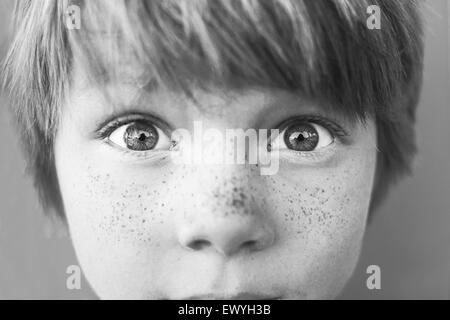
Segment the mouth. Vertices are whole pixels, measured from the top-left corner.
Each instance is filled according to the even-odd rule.
[[[263,294],[257,293],[242,292],[242,293],[228,295],[226,294],[213,294],[215,293],[196,295],[190,296],[185,299],[190,300],[278,300],[282,298],[280,296]]]

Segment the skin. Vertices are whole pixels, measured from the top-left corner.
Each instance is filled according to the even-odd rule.
[[[376,136],[374,122],[369,119],[365,125],[347,120],[317,104],[285,91],[251,87],[240,90],[212,87],[207,90],[193,87],[194,100],[172,90],[157,88],[144,92],[124,83],[109,83],[106,90],[112,94],[109,101],[96,86],[87,85],[82,72],[76,67],[71,93],[63,109],[55,146],[56,167],[71,237],[81,266],[89,282],[101,299],[175,299],[198,298],[226,299],[237,298],[319,299],[336,297],[351,275],[357,262],[365,229],[376,163]],[[175,164],[168,155],[171,151],[161,150],[142,156],[124,150],[95,136],[98,126],[115,112],[129,112],[133,110],[155,115],[167,122],[168,127],[193,129],[193,121],[202,121],[204,127],[222,130],[229,128],[273,128],[283,121],[297,116],[316,114],[332,119],[348,132],[344,142],[338,139],[318,152],[300,155],[280,149],[280,165],[277,174],[263,177],[255,165],[191,165]]]

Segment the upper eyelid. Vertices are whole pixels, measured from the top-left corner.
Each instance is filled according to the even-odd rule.
[[[296,122],[307,121],[315,123],[324,126],[332,131],[333,135],[337,135],[339,137],[345,137],[350,135],[342,126],[338,124],[334,121],[319,115],[301,115],[299,116],[295,116],[283,121],[276,127],[280,132],[280,134],[290,125]]]
[[[99,138],[104,137],[108,130],[108,128],[112,130],[121,126],[131,123],[135,121],[142,121],[142,120],[151,122],[151,124],[158,127],[165,133],[169,135],[173,129],[167,122],[158,117],[151,114],[140,112],[131,112],[130,111],[115,115],[110,117],[99,125],[95,131],[95,135]]]

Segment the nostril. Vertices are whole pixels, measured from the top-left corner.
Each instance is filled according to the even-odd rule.
[[[211,242],[207,241],[209,240],[197,239],[199,240],[195,240],[188,244],[188,247],[193,250],[201,250],[210,246],[211,246]]]
[[[248,240],[241,244],[241,248],[249,249],[251,250],[255,250],[257,247],[257,241],[253,240]]]

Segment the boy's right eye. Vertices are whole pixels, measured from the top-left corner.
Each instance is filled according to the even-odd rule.
[[[137,152],[142,152],[154,150],[169,149],[171,144],[170,140],[164,132],[150,121],[145,119],[137,119],[132,121],[121,124],[116,122],[110,125],[106,130],[104,137],[109,142],[120,148]]]

